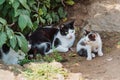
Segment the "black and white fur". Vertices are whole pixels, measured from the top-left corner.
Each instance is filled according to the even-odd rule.
[[[5,44],[1,47],[3,48],[0,48],[0,58],[4,63],[9,65],[14,64],[19,64],[19,61],[25,58],[25,52],[24,54],[21,50],[17,50],[19,51],[17,52],[11,48],[9,47]]]
[[[100,36],[97,32],[91,31],[89,31],[85,30],[85,34],[84,35],[79,41],[77,44],[76,48],[77,52],[80,56],[84,56],[87,57],[87,60],[92,60],[93,57],[95,57],[95,53],[99,54],[97,55],[99,56],[103,56],[102,47],[102,41]]]
[[[74,26],[74,21],[70,21],[70,22],[65,23],[61,25],[59,29],[55,28],[49,28],[47,27],[43,28],[39,28],[34,32],[30,35],[29,40],[29,44],[30,42],[31,47],[30,51],[28,53],[29,57],[31,57],[35,58],[36,53],[40,53],[40,54],[44,55],[54,52],[54,50],[60,52],[66,52],[70,49],[69,48],[73,46],[75,39],[75,32],[74,28],[73,24]]]

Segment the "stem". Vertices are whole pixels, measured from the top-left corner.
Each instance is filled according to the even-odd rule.
[[[8,24],[8,26],[13,27],[11,26],[15,25],[14,21],[12,24]]]
[[[61,0],[62,5],[65,7],[64,0]]]

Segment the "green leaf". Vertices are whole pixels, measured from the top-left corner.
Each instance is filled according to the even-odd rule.
[[[13,49],[16,47],[17,43],[17,41],[16,36],[13,36],[10,40],[10,44]]]
[[[43,16],[46,16],[48,12],[47,13],[47,9],[44,5],[42,8]]]
[[[66,13],[61,6],[58,10],[58,15],[59,13],[60,18],[65,18],[66,14]]]
[[[44,20],[41,16],[40,19],[40,20],[44,25],[46,21],[45,22],[45,18]]]
[[[0,49],[5,42],[6,42],[7,38],[6,33],[4,32],[0,32]]]
[[[42,9],[40,9],[38,10],[39,14],[39,15],[43,15],[43,13]]]
[[[29,16],[25,15],[20,15],[18,20],[18,24],[21,30],[23,31],[27,25],[28,21],[28,18],[27,17]]]
[[[27,26],[32,29],[33,25],[31,20],[29,16],[27,15],[20,15],[19,22],[18,22],[21,29],[23,31],[26,27]]]
[[[30,7],[33,7],[34,3],[35,4],[37,3],[33,0],[29,0],[29,3],[28,3]]]
[[[28,43],[24,36],[23,37],[21,33],[21,36],[17,36],[18,44],[22,51],[26,53],[28,50]]]
[[[54,22],[58,22],[59,20],[59,16],[54,12],[51,13],[51,14],[53,21]]]
[[[0,5],[2,5],[5,1],[6,0],[0,0]]]
[[[30,12],[28,10],[22,9],[17,9],[15,12],[15,16],[13,17],[16,17],[23,14],[24,15],[30,16]]]
[[[16,11],[20,5],[20,3],[16,0],[15,0],[12,5],[12,6],[14,9]]]
[[[38,24],[39,24],[36,20],[33,24],[33,31],[37,29],[38,28]]]
[[[32,29],[33,25],[31,20],[30,17],[27,17],[28,23],[27,22],[28,27]]]
[[[76,3],[72,0],[68,0],[64,2],[69,5],[74,5]]]
[[[27,4],[27,0],[19,0],[19,1],[24,7],[30,11],[30,9],[28,5]]]
[[[8,0],[12,3],[16,0]]]
[[[46,7],[49,8],[50,8],[50,0],[44,0],[43,2]]]
[[[4,24],[5,26],[7,23],[8,22],[4,19],[0,17],[0,23]]]
[[[22,46],[22,44],[21,37],[17,35],[16,37],[18,42],[18,44],[21,48]]]
[[[7,32],[6,30],[8,38],[11,39],[14,35],[14,33],[12,29],[8,28],[7,27]]]
[[[52,23],[52,19],[50,14],[47,14],[46,17],[47,22],[51,24]]]
[[[2,29],[3,25],[1,23],[0,26],[0,32]]]

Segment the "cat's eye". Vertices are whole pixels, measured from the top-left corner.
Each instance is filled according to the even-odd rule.
[[[68,34],[68,32],[64,32],[67,34]]]
[[[89,40],[88,42],[90,42]]]

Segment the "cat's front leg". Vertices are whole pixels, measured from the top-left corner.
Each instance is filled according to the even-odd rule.
[[[60,45],[61,46],[59,46],[55,49],[59,52],[66,52],[70,49],[69,48],[64,47]]]
[[[51,48],[49,51],[44,54],[46,55],[54,52],[53,48],[52,50]]]
[[[46,55],[54,52],[55,51],[62,52],[66,52],[70,49],[62,46],[58,46],[57,48],[51,49],[47,52],[45,53]]]
[[[92,58],[91,47],[90,46],[86,46],[87,48],[87,60],[92,60]]]
[[[99,46],[98,51],[98,56],[103,56],[102,47],[103,46]]]

